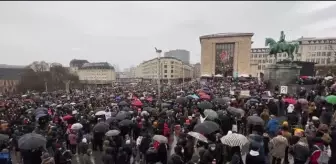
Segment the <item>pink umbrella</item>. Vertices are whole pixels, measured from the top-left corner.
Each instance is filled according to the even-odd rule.
[[[210,100],[211,99],[209,95],[205,94],[201,94],[203,95],[200,95],[200,99],[206,100]]]
[[[143,105],[141,101],[139,100],[134,100],[133,102],[132,100],[132,105],[135,106],[142,106]]]

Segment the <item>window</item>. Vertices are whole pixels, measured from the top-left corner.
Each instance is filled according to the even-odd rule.
[[[317,56],[321,56],[321,52],[317,52]]]
[[[167,73],[167,70],[164,70],[164,73]]]
[[[171,69],[171,73],[174,73],[173,69],[172,71]]]
[[[254,58],[257,58],[259,56],[256,54],[254,54]]]
[[[167,78],[167,75],[164,75],[164,78]]]
[[[174,63],[174,61],[171,61],[172,66]]]
[[[311,62],[315,62],[315,59],[311,59]]]
[[[171,75],[171,79],[172,78],[175,76]]]
[[[311,56],[314,57],[317,55],[314,53],[313,52]]]
[[[287,57],[287,54],[283,54],[283,57]]]
[[[173,67],[175,66],[171,65],[171,69],[175,68]]]
[[[326,52],[322,52],[322,56],[326,56]]]
[[[263,57],[262,56],[262,54],[259,54],[259,58]]]
[[[327,52],[327,56],[331,56],[331,52]]]
[[[263,54],[263,57],[266,58],[267,56],[267,54]]]
[[[326,63],[325,59],[321,59],[321,64],[326,64],[325,61]]]
[[[258,63],[261,63],[262,61],[263,60],[258,60]]]
[[[262,70],[266,69],[265,68],[265,65],[262,65]]]
[[[258,70],[261,70],[261,65],[258,65]]]
[[[320,64],[320,59],[318,59],[320,58],[316,59],[316,63],[319,64]]]
[[[252,58],[255,56],[252,54],[251,57]]]
[[[330,58],[327,58],[326,63],[326,64],[330,64],[331,63]]]
[[[167,68],[167,65],[164,65],[164,68]]]

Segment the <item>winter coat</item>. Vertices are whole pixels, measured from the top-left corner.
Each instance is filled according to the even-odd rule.
[[[301,139],[289,149],[289,153],[291,153],[293,157],[295,162],[299,162],[299,163],[303,162],[303,163],[307,161],[307,160],[310,155],[310,153],[308,143],[304,142],[303,139]]]
[[[265,157],[259,154],[258,156],[252,156],[249,152],[246,156],[245,164],[263,164],[267,163],[265,161]]]
[[[79,154],[85,154],[89,148],[89,147],[88,143],[81,142],[80,144],[79,142],[78,150]]]
[[[236,153],[232,156],[232,158],[230,164],[244,164],[242,160],[241,161],[241,156]]]
[[[287,146],[289,146],[288,141],[286,138],[281,135],[279,135],[275,137],[270,140],[269,144],[269,148],[271,156],[278,158],[284,158],[285,156],[285,151]]]
[[[91,156],[86,153],[85,155],[84,153],[83,160],[83,164],[93,164],[91,160]]]
[[[103,153],[102,160],[103,164],[112,164],[114,163],[113,152],[113,148],[109,147],[107,147],[104,154]]]
[[[264,142],[264,137],[260,135],[256,134],[251,134],[250,133],[249,138],[251,141],[250,145],[251,144],[255,144],[258,145],[259,149],[259,151],[260,155],[264,156],[265,155]]]
[[[70,135],[69,133],[68,139],[70,144],[73,145],[77,145],[77,135],[73,133],[71,133]]]

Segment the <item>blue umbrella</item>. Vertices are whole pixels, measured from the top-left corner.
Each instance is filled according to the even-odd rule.
[[[35,116],[36,121],[37,120],[42,117],[47,116],[47,114],[41,113]]]

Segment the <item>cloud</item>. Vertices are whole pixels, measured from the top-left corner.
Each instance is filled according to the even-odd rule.
[[[255,32],[253,47],[263,47],[264,39],[268,37],[278,38],[281,30],[285,31],[288,39],[295,39],[301,36],[329,36],[334,35],[332,23],[336,8],[335,3],[317,2],[218,2],[119,2],[96,1],[70,2],[65,1],[55,2],[25,2],[0,2],[0,52],[3,64],[28,64],[36,60],[42,60],[61,63],[66,66],[72,58],[85,59],[92,61],[106,61],[112,64],[118,64],[122,69],[155,57],[154,46],[166,51],[173,49],[188,49],[191,53],[191,61],[196,62],[200,60],[200,49],[199,36],[212,33],[233,32]]]

